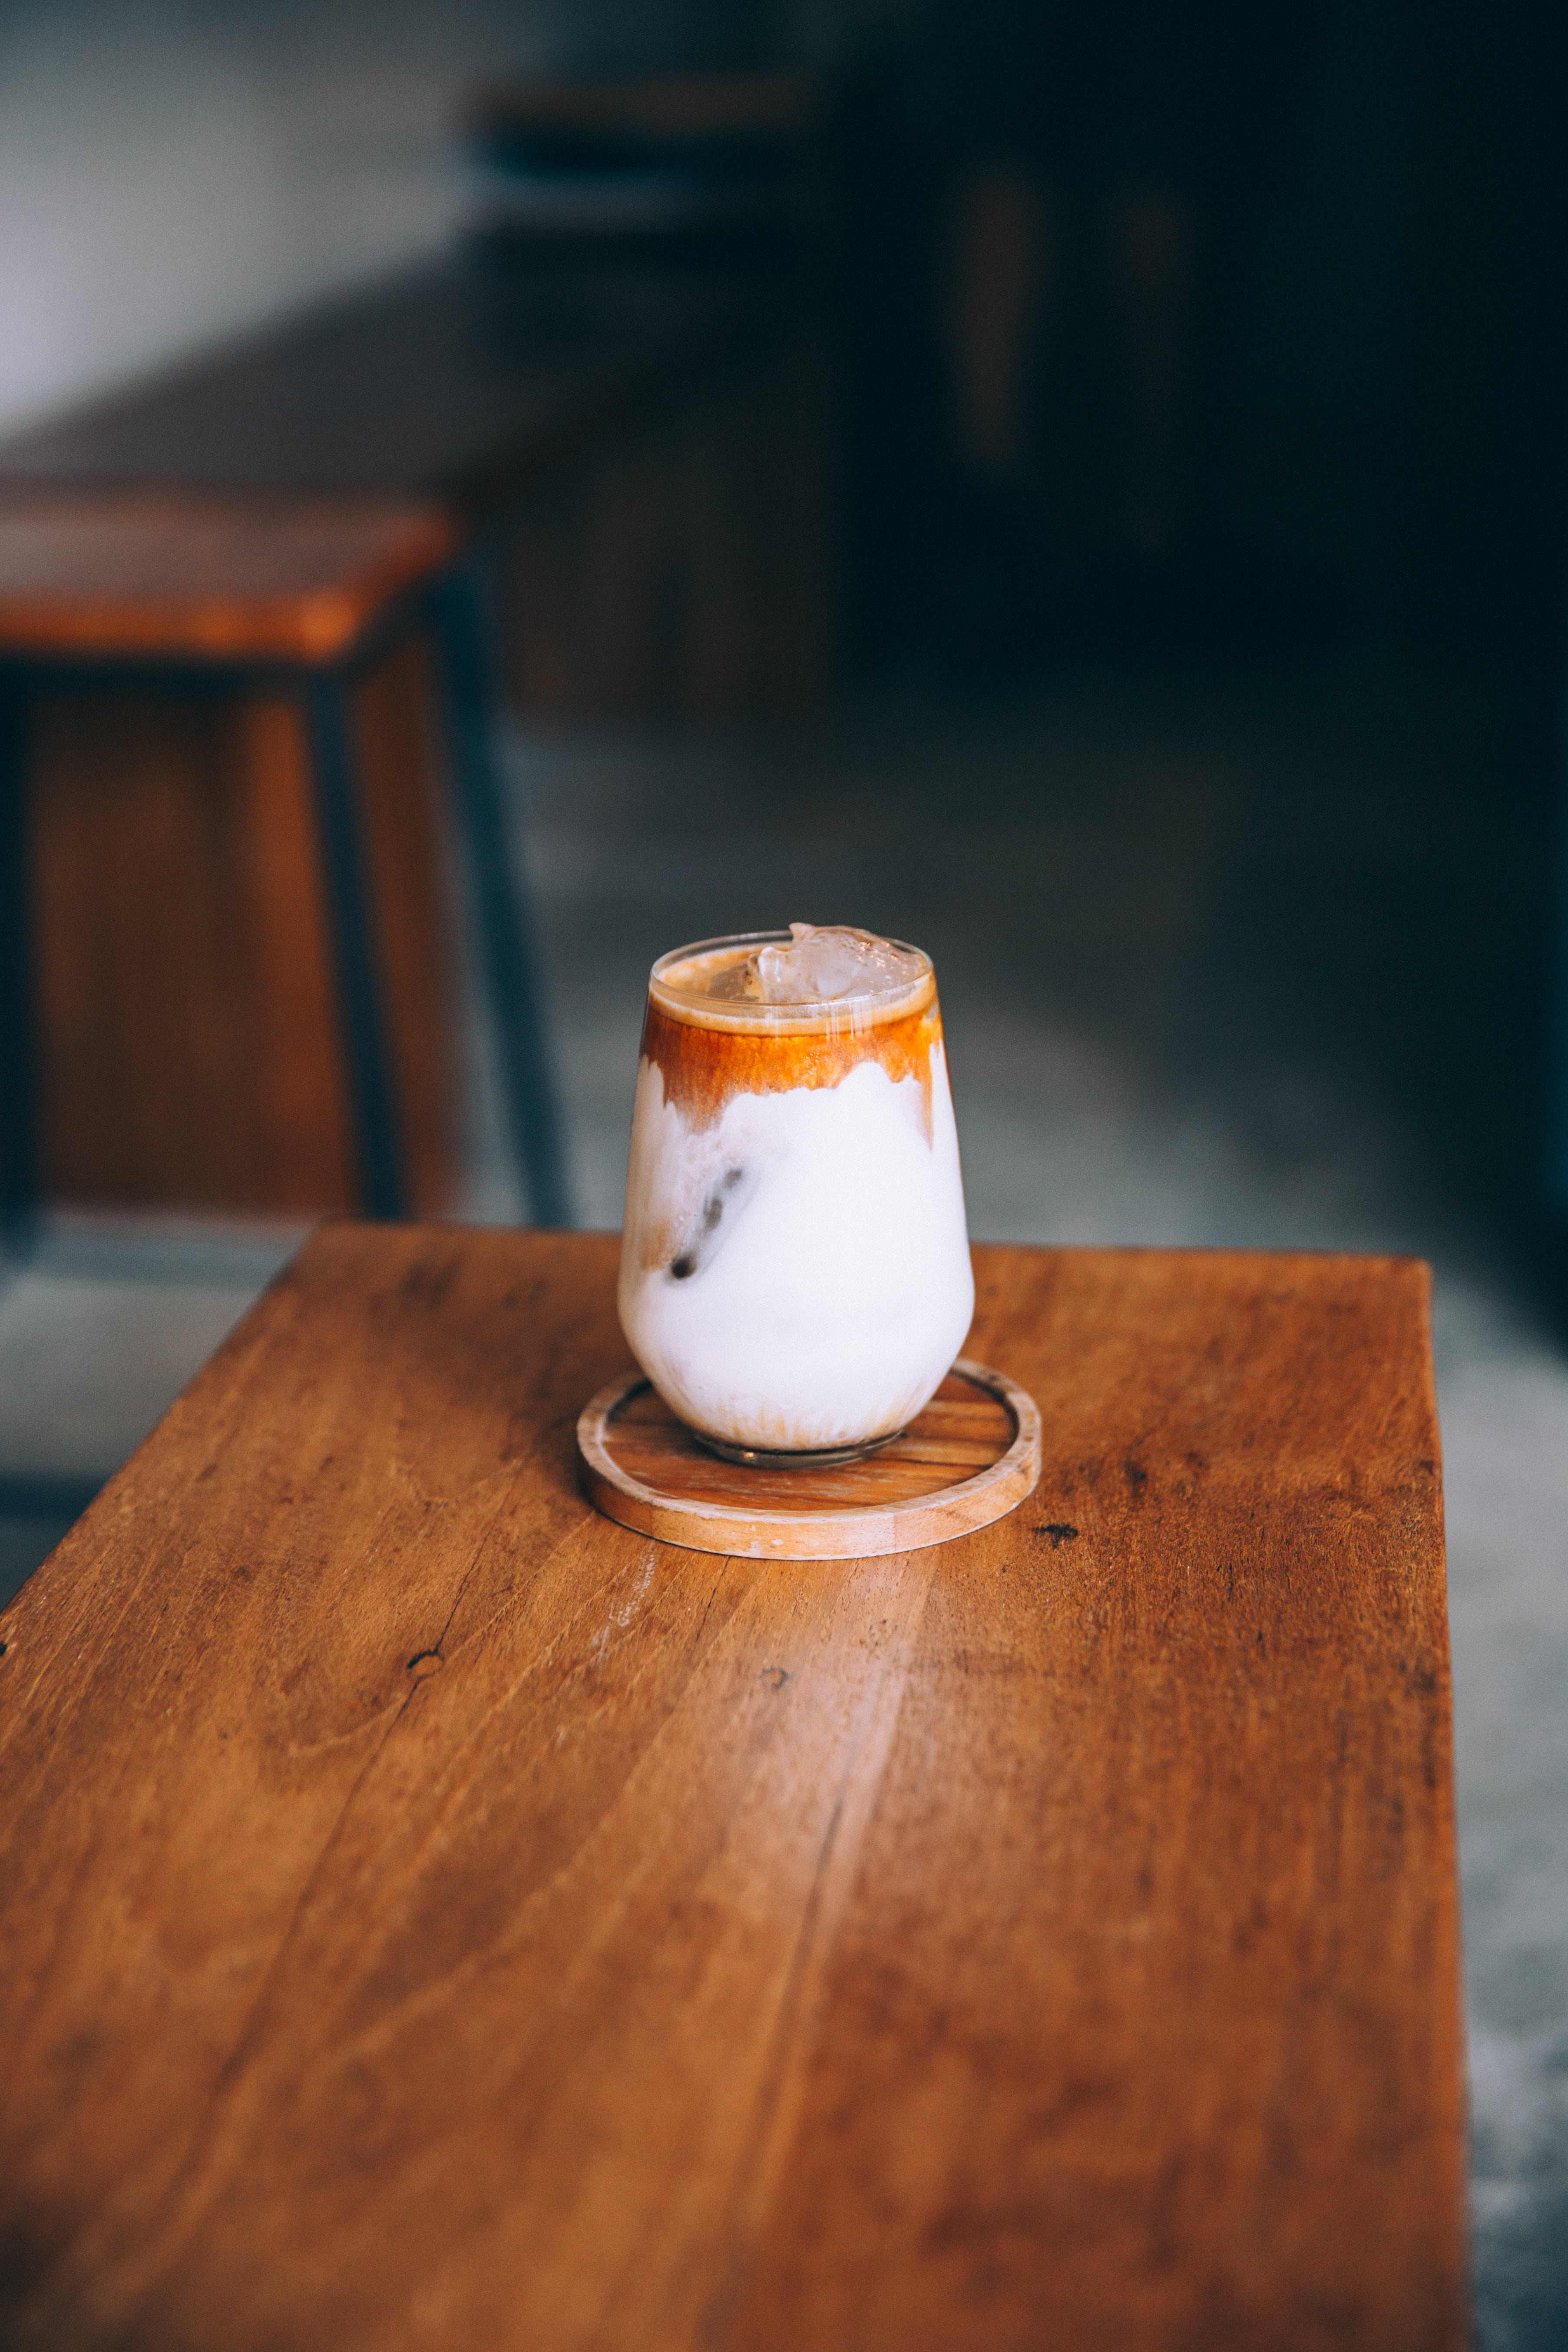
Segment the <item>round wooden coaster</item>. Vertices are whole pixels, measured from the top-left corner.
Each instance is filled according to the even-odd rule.
[[[825,1559],[879,1556],[924,1548],[989,1524],[1008,1513],[1033,1490],[1041,1468],[1040,1420],[1033,1398],[1004,1376],[973,1360],[959,1359],[933,1398],[900,1438],[859,1462],[818,1469],[761,1469],[727,1463],[703,1449],[638,1372],[630,1372],[600,1391],[583,1411],[576,1429],[587,1492],[600,1511],[625,1526],[685,1548],[741,1557]]]

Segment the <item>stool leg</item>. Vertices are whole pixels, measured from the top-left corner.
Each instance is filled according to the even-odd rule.
[[[553,1079],[541,1011],[528,908],[508,833],[494,734],[497,706],[482,593],[471,566],[447,574],[435,592],[436,618],[443,659],[451,761],[477,908],[487,984],[498,1030],[511,1140],[525,1176],[534,1223],[560,1227],[571,1222]]]
[[[407,1213],[395,1088],[386,1043],[369,875],[363,852],[346,687],[340,677],[324,674],[310,679],[308,700],[318,824],[364,1209],[374,1218],[395,1218]]]
[[[37,1202],[37,1062],[31,908],[31,856],[27,765],[27,709],[21,691],[0,686],[0,1244],[20,1255],[29,1251],[36,1234]]]

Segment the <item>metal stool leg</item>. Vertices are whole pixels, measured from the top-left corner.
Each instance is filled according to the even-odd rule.
[[[447,574],[435,592],[436,615],[443,657],[451,757],[478,912],[487,983],[499,1034],[511,1140],[526,1178],[533,1220],[541,1225],[563,1226],[571,1221],[554,1086],[541,1011],[529,915],[508,832],[494,736],[496,703],[482,593],[471,566]]]
[[[35,1021],[30,836],[27,767],[28,713],[23,693],[16,687],[0,684],[0,1243],[17,1255],[29,1251],[36,1235],[38,1184],[37,1151],[38,1071]]]
[[[374,1218],[396,1218],[408,1212],[395,1088],[387,1048],[368,867],[363,847],[346,688],[340,677],[323,673],[309,681],[308,702],[319,831],[364,1207]]]

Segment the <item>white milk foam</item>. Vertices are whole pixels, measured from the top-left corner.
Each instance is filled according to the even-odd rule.
[[[897,1081],[870,1055],[836,1086],[732,1095],[717,1124],[695,1130],[665,1095],[661,1070],[645,1060],[639,1067],[619,1291],[620,1320],[635,1354],[667,1404],[686,1422],[732,1444],[773,1450],[803,1450],[859,1444],[901,1428],[928,1402],[963,1342],[974,1307],[956,1132],[942,1048],[931,1050],[931,1142],[924,1132],[924,1089],[918,1076]]]

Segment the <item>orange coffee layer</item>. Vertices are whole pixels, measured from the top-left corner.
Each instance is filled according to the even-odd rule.
[[[803,1087],[833,1087],[868,1060],[879,1061],[895,1084],[914,1076],[921,1084],[927,1139],[931,1134],[931,1052],[942,1037],[940,1008],[934,992],[920,1011],[837,1037],[825,1031],[788,1030],[770,1034],[758,1029],[722,1029],[674,1019],[651,998],[646,1013],[642,1055],[661,1071],[666,1101],[675,1103],[690,1127],[700,1129],[717,1123],[730,1099],[737,1094],[783,1092]]]

